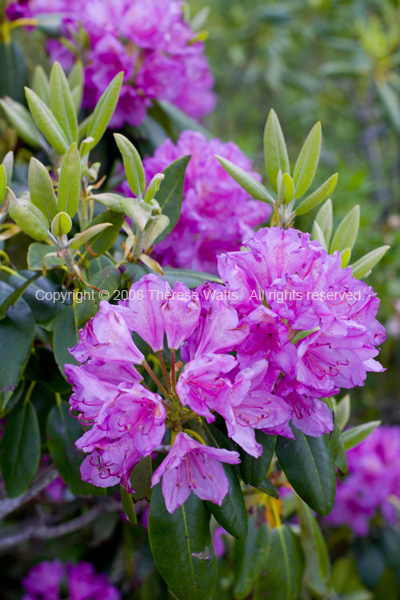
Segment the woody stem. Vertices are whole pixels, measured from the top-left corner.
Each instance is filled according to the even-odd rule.
[[[173,393],[177,392],[176,391],[176,381],[175,362],[175,350],[171,350],[171,382]]]
[[[158,351],[157,353],[160,363],[166,385],[167,385],[168,393],[171,394],[171,388],[165,363],[163,358],[162,351]]]
[[[144,360],[142,364],[145,369],[156,384],[163,393],[165,397],[169,397],[168,393],[148,364],[146,360]]]

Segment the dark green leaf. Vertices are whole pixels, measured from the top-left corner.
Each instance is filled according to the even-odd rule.
[[[223,500],[221,507],[211,502],[207,502],[208,509],[220,525],[229,533],[236,538],[242,539],[246,537],[248,529],[247,512],[240,484],[238,479],[233,469],[229,465],[223,464],[224,471],[228,481],[228,492]]]
[[[64,374],[64,368],[65,364],[78,364],[69,352],[68,349],[73,347],[77,344],[79,339],[78,326],[76,320],[75,312],[73,306],[69,306],[62,311],[57,318],[54,325],[53,346],[56,361],[61,372]]]
[[[268,471],[275,449],[277,437],[263,433],[261,430],[256,430],[255,433],[257,442],[263,446],[263,454],[257,459],[246,453],[244,450],[240,450],[241,461],[240,465],[240,469],[244,483],[249,484],[255,487],[259,487],[264,480]]]
[[[386,526],[382,531],[381,547],[382,547],[386,560],[386,562],[391,568],[395,576],[398,585],[400,586],[400,534],[394,527]]]
[[[56,363],[53,352],[47,348],[43,347],[36,347],[32,352],[23,376],[29,381],[34,381],[39,382],[55,393],[65,394],[72,391],[69,383],[65,381],[60,372]]]
[[[336,421],[334,431],[330,440],[330,442],[332,449],[335,466],[337,467],[342,474],[347,474],[347,462],[346,453],[343,442],[340,427]]]
[[[278,491],[276,487],[268,480],[270,479],[266,478],[256,487],[260,490],[274,498],[279,499],[280,496]]]
[[[331,511],[336,493],[336,479],[333,455],[327,433],[320,437],[312,437],[306,435],[292,425],[292,430],[296,439],[294,440],[278,436],[276,451],[279,462],[293,488],[302,499],[314,510],[320,515],[325,516]]]
[[[123,508],[125,514],[131,524],[135,526],[137,525],[137,518],[134,505],[133,499],[131,494],[125,491],[125,490],[121,485],[120,491]]]
[[[267,559],[262,570],[261,575],[257,583],[253,596],[254,600],[264,600],[266,597],[269,600],[296,600],[300,595],[301,585],[304,568],[304,559],[299,538],[296,536],[288,526],[284,525],[276,527],[272,532],[271,539],[271,548]]]
[[[2,440],[2,446],[3,452],[1,462],[1,471],[8,496],[12,498],[21,495],[29,486],[39,467],[40,453],[40,438],[38,422],[36,413],[32,404],[29,400],[18,405],[12,413],[8,417]]]
[[[75,306],[76,318],[79,329],[91,318],[98,313],[100,301],[106,299],[100,293],[95,290],[85,286],[85,287],[81,294],[86,294],[86,296],[79,296]],[[90,284],[108,293],[110,299],[118,288],[121,275],[121,271],[113,266],[111,267],[107,267],[101,271],[96,273],[88,282]]]
[[[36,280],[40,277],[40,273],[37,273],[27,280],[8,296],[0,305],[0,321],[4,319],[8,311],[14,307],[16,303],[23,294],[26,289]]]
[[[24,87],[28,82],[28,69],[22,52],[19,46],[13,42],[9,43],[0,43],[0,97],[7,96],[20,103],[25,103]]]
[[[59,313],[67,305],[72,301],[72,294],[66,293],[64,297],[64,304],[61,298],[61,288],[57,285],[53,283],[47,278],[40,277],[37,281],[29,286],[23,294],[22,298],[26,301],[34,316],[36,324],[41,325],[47,328],[50,323]],[[8,281],[9,285],[16,289],[20,286],[22,282],[27,281],[31,273],[27,271],[18,272],[18,276],[11,276]],[[48,298],[44,297],[47,292],[51,293]],[[59,295],[58,299],[54,296],[57,291]]]
[[[152,469],[152,463],[151,456],[143,458],[133,468],[130,478],[131,484],[135,491],[132,494],[135,501],[146,499],[150,501],[152,493],[151,487]]]
[[[191,157],[189,156],[183,156],[170,164],[163,172],[165,176],[156,195],[156,199],[160,205],[163,214],[167,216],[170,221],[168,226],[158,237],[155,242],[157,244],[168,236],[172,231],[178,221],[180,215],[183,196],[183,192],[185,175],[187,165]]]
[[[205,503],[192,493],[186,502],[171,515],[166,509],[160,483],[153,489],[148,522],[149,539],[151,548],[156,565],[160,573],[178,600],[211,600],[215,589],[217,574],[217,563],[213,549],[209,525],[210,515]]]
[[[234,596],[235,600],[244,600],[250,593],[257,581],[260,575],[267,558],[270,547],[270,528],[268,524],[263,521],[262,515],[249,515],[248,519],[249,523],[249,528],[247,538],[235,541],[234,582]]]
[[[362,581],[367,587],[372,588],[377,586],[382,576],[385,569],[385,556],[381,547],[376,541],[368,537],[364,538],[357,538],[354,545],[355,551],[355,560],[358,572]]]
[[[120,232],[124,219],[124,215],[123,215],[109,211],[105,211],[92,220],[89,227],[102,223],[111,223],[112,227],[108,227],[91,238],[90,245],[91,251],[100,256],[109,250],[116,240]],[[81,249],[82,258],[89,258],[89,251],[83,246]]]
[[[4,409],[7,403],[16,387],[27,363],[34,340],[35,329],[35,322],[31,311],[24,299],[20,298],[12,309],[8,311],[7,315],[0,323],[0,408]],[[12,287],[4,282],[0,281],[0,303],[2,303],[15,291]]]

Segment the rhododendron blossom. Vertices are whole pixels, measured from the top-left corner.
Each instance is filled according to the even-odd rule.
[[[70,352],[82,365],[67,365],[66,373],[74,388],[70,403],[83,422],[91,426],[77,442],[77,447],[88,454],[81,467],[82,478],[98,486],[107,487],[119,483],[131,492],[130,474],[134,465],[160,448],[165,452],[165,432],[172,429],[172,448],[153,476],[153,486],[161,481],[167,509],[172,512],[186,500],[192,491],[201,498],[220,504],[227,492],[227,480],[220,462],[239,463],[238,452],[208,447],[199,432],[189,429],[189,420],[202,417],[204,426],[222,417],[227,437],[256,459],[262,454],[262,445],[256,441],[255,431],[294,438],[291,423],[306,434],[317,437],[333,430],[332,412],[321,399],[338,392],[341,386],[348,388],[363,384],[367,371],[383,369],[374,359],[378,352],[376,347],[384,338],[384,329],[375,318],[378,302],[371,288],[354,278],[351,269],[341,269],[339,252],[329,256],[318,243],[297,230],[262,229],[246,242],[246,249],[219,256],[220,274],[226,285],[207,283],[191,291],[182,283],[169,284],[156,274],[146,275],[131,286],[128,297],[117,305],[101,302],[99,312],[80,333],[80,341]],[[148,344],[159,367],[151,367],[132,339],[132,331]]]
[[[325,519],[328,524],[336,526],[347,525],[357,536],[366,536],[370,530],[372,519],[380,514],[386,522],[392,525],[396,524],[398,511],[396,505],[400,498],[400,426],[380,426],[360,444],[347,452],[348,474],[343,480],[339,480],[336,498],[333,509],[329,516]]]
[[[124,71],[124,80],[118,105],[111,122],[111,127],[120,128],[125,124],[136,126],[142,122],[153,100],[166,100],[174,104],[196,120],[211,112],[215,105],[215,96],[212,91],[214,80],[204,53],[204,44],[195,38],[195,33],[184,19],[183,4],[180,0],[97,0],[85,3],[78,0],[67,1],[63,0],[32,0],[28,2],[16,2],[8,8],[8,18],[35,17],[41,13],[58,12],[63,16],[62,33],[76,49],[84,64],[85,72],[84,108],[92,109],[115,75]],[[48,50],[52,60],[58,60],[66,70],[74,64],[74,54],[57,39],[51,39],[48,43]],[[87,46],[81,46],[79,31],[82,26],[87,34]]]

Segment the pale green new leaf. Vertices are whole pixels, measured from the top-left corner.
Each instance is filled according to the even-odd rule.
[[[230,161],[220,156],[216,155],[216,157],[228,174],[232,176],[238,184],[254,198],[260,200],[274,204],[274,200],[263,185],[248,173]]]
[[[336,186],[338,177],[337,173],[333,175],[323,184],[314,192],[309,196],[297,207],[296,212],[297,215],[303,215],[309,212],[316,206],[325,200],[332,193]]]
[[[356,240],[358,232],[360,219],[360,210],[359,205],[356,205],[344,218],[338,227],[334,235],[330,248],[330,254],[336,251],[341,251],[347,248],[352,249]]]
[[[391,246],[385,245],[374,250],[365,255],[353,264],[349,266],[353,269],[353,274],[355,278],[362,278],[368,275],[374,266],[381,260]]]
[[[274,110],[271,109],[267,120],[264,132],[264,149],[265,159],[268,175],[272,189],[276,192],[278,191],[277,180],[279,169],[283,173],[290,173],[290,167],[288,155],[284,137],[278,118]]]
[[[50,220],[54,218],[58,211],[56,195],[55,194],[52,181],[48,171],[43,164],[34,158],[31,158],[28,174],[29,189],[32,203]]]
[[[70,245],[71,249],[77,249],[87,242],[96,235],[100,234],[104,230],[110,226],[112,226],[112,223],[101,223],[93,226],[78,234],[71,240]]]
[[[348,265],[351,255],[351,249],[349,248],[347,248],[341,251],[341,268],[344,269]]]
[[[314,221],[311,234],[311,239],[314,240],[318,241],[324,249],[326,251],[328,251],[327,240],[326,242],[324,234],[316,220]]]
[[[130,141],[124,136],[120,134],[114,134],[117,145],[122,155],[126,175],[130,188],[135,196],[141,198],[146,186],[145,171],[139,153]]]
[[[336,410],[336,420],[338,424],[341,431],[343,430],[347,423],[349,419],[350,415],[350,394],[346,394],[340,401],[337,405]]]
[[[333,220],[333,213],[332,202],[329,198],[319,210],[315,219],[315,221],[318,225],[323,233],[328,247],[330,243],[332,234]]]
[[[114,212],[125,214],[125,204],[126,198],[117,194],[111,193],[105,193],[99,194],[89,197],[99,202]]]
[[[154,197],[159,189],[161,182],[164,180],[165,176],[163,173],[158,173],[153,177],[145,192],[144,199],[145,202],[150,202]]]
[[[282,177],[282,183],[284,184],[285,188],[285,196],[284,201],[286,204],[292,201],[294,197],[294,183],[291,177],[288,173],[284,173]]]
[[[64,212],[59,212],[55,217],[51,225],[51,230],[54,236],[60,236],[67,235],[71,229],[72,223],[70,216]]]
[[[65,212],[72,218],[76,213],[78,206],[80,194],[80,190],[81,170],[80,157],[76,142],[74,142],[65,154],[61,166],[60,177],[58,189],[58,210],[61,212]]]
[[[34,70],[33,83],[33,90],[42,101],[48,106],[50,106],[50,85],[49,80],[42,66],[41,65],[37,65]]]
[[[43,213],[39,209],[34,206],[30,200],[24,197],[17,199],[14,193],[8,188],[7,188],[10,193],[9,213],[12,219],[18,224],[21,229],[34,239],[38,241],[45,241],[49,236],[48,230],[49,226],[49,222]]]
[[[62,128],[70,145],[77,140],[78,130],[77,118],[73,99],[69,85],[65,74],[60,64],[56,61],[52,68],[50,78],[50,102],[51,110]]]
[[[27,109],[21,104],[12,100],[10,97],[5,99],[0,99],[0,104],[7,118],[18,134],[20,138],[34,148],[40,148],[44,146],[44,140],[39,132],[31,115]]]
[[[4,201],[6,194],[6,187],[7,183],[6,178],[6,173],[5,168],[3,164],[1,164],[0,167],[0,204]]]
[[[158,215],[149,223],[148,223],[144,232],[143,241],[143,246],[146,251],[153,243],[162,232],[169,226],[170,220],[168,216],[164,215]]]
[[[2,166],[3,165],[5,169],[6,181],[7,185],[10,185],[11,183],[13,173],[14,161],[14,155],[13,151],[9,151],[5,156],[2,162]]]
[[[321,125],[319,121],[314,126],[310,132],[301,150],[295,165],[293,176],[295,187],[296,197],[299,198],[307,191],[314,178],[318,165],[321,146]]]
[[[342,438],[344,446],[346,451],[351,449],[355,447],[361,443],[365,439],[381,424],[381,421],[373,421],[360,425],[342,432]]]
[[[45,104],[33,91],[28,88],[25,88],[26,95],[30,111],[39,130],[43,133],[50,145],[60,154],[64,154],[66,151],[69,145],[68,139],[56,118]]]
[[[86,133],[86,137],[93,137],[95,141],[93,147],[100,141],[109,123],[117,104],[124,74],[125,73],[121,72],[115,76],[101,97],[90,119]]]

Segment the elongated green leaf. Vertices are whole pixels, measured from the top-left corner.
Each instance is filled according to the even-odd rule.
[[[327,246],[329,247],[331,239],[332,234],[333,218],[333,214],[332,203],[331,199],[328,199],[319,210],[316,216],[315,221],[320,228],[323,234],[326,241]]]
[[[151,222],[147,223],[143,238],[143,247],[145,251],[149,249],[153,244],[158,237],[166,230],[170,222],[169,217],[164,214],[162,214],[154,217]]]
[[[81,170],[80,157],[76,142],[74,142],[65,154],[61,166],[60,177],[58,189],[58,210],[66,213],[72,218],[75,214],[78,208],[80,193]]]
[[[23,197],[17,199],[13,192],[8,188],[10,193],[9,214],[22,230],[34,239],[38,241],[45,241],[49,236],[48,227],[49,229],[49,222],[46,216],[29,200]]]
[[[64,236],[68,234],[72,227],[72,223],[71,219],[68,214],[64,212],[59,212],[52,221],[51,230],[54,236]]]
[[[50,85],[49,80],[42,66],[41,65],[37,65],[34,70],[33,83],[33,90],[42,101],[49,107],[50,105]]]
[[[333,175],[323,184],[314,192],[304,200],[301,203],[296,210],[296,215],[301,215],[305,214],[309,212],[316,206],[325,200],[327,197],[331,195],[337,184],[338,175],[337,173]]]
[[[40,453],[40,437],[38,421],[35,409],[30,401],[19,404],[8,417],[2,440],[2,446],[3,452],[1,460],[1,471],[8,497],[13,498],[19,496],[28,488],[39,467]]]
[[[20,138],[34,148],[39,148],[43,146],[44,140],[36,126],[34,121],[29,112],[23,105],[13,101],[9,98],[4,99],[0,99],[0,104],[7,118],[10,122],[17,132]]]
[[[1,164],[0,167],[0,205],[4,200],[6,195],[6,191],[7,181],[5,168],[3,164]]]
[[[319,514],[325,516],[331,511],[336,493],[336,480],[334,463],[332,451],[327,433],[320,437],[312,437],[306,435],[292,425],[291,427],[296,439],[289,439],[278,436],[276,451],[279,462],[293,488],[302,499],[314,510]]]
[[[114,212],[122,214],[126,214],[126,204],[130,202],[131,198],[126,198],[118,194],[112,193],[104,193],[91,196],[90,197],[99,202]]]
[[[9,309],[13,308],[26,289],[40,276],[40,273],[37,273],[27,280],[19,287],[4,300],[0,305],[0,320],[4,319]]]
[[[149,513],[148,528],[150,545],[157,568],[171,590],[179,600],[211,600],[215,589],[217,573],[217,564],[212,544],[209,522],[210,514],[205,503],[192,493],[186,502],[171,515],[166,509],[160,483],[153,490]]]
[[[14,155],[13,151],[9,151],[5,156],[2,162],[3,167],[4,166],[6,177],[6,183],[9,187],[11,185],[12,175],[13,175],[14,159]]]
[[[36,124],[39,129],[53,148],[60,154],[64,154],[67,150],[69,145],[69,141],[60,125],[50,110],[45,104],[33,91],[28,88],[25,88],[26,96],[31,113]]]
[[[284,525],[276,527],[272,532],[271,539],[271,548],[260,577],[257,583],[253,596],[254,600],[286,600],[297,600],[300,595],[301,585],[304,568],[304,559],[299,538],[296,536],[288,526]]]
[[[73,249],[77,249],[87,242],[95,236],[96,236],[103,231],[108,227],[113,225],[110,223],[104,223],[100,224],[94,225],[82,232],[75,235],[71,241],[70,246]]]
[[[111,225],[95,234],[90,241],[90,245],[92,252],[100,256],[109,250],[116,240],[120,232],[124,219],[124,215],[109,211],[105,211],[92,220],[90,224],[90,229],[95,226],[103,224],[111,224]],[[82,256],[86,258],[89,254],[88,250],[83,246],[81,249]]]
[[[365,255],[357,261],[351,265],[350,265],[353,270],[353,274],[355,278],[362,278],[367,276],[375,265],[381,260],[388,250],[389,250],[390,246],[386,245],[378,248]]]
[[[330,254],[336,251],[341,251],[347,248],[352,249],[356,240],[359,228],[360,214],[360,209],[357,204],[344,218],[339,225],[333,237],[330,249]]]
[[[228,465],[223,465],[225,475],[227,476],[229,488],[221,506],[207,501],[207,506],[211,513],[220,525],[229,533],[236,538],[242,539],[246,537],[248,529],[247,513],[242,492],[238,478],[232,468]]]
[[[169,224],[155,241],[156,244],[166,238],[173,230],[180,216],[183,194],[185,174],[187,165],[191,157],[189,156],[184,156],[171,163],[163,172],[164,178],[157,193],[156,198],[162,210],[163,215],[166,215],[169,219]]]
[[[52,246],[45,244],[34,243],[29,246],[27,259],[28,261],[28,266],[29,270],[42,270],[45,265],[48,270],[64,264],[63,258],[57,256],[55,246]]]
[[[257,581],[260,575],[267,558],[270,547],[270,526],[264,522],[262,516],[252,515],[248,515],[249,525],[248,534],[246,538],[235,542],[234,560],[234,596],[235,600],[244,600],[250,593]]]
[[[28,69],[26,64],[24,55],[19,45],[12,41],[5,43],[0,43],[0,97],[7,96],[18,102],[24,102],[24,95],[23,91],[24,87],[28,82]]]
[[[323,233],[323,232],[320,227],[316,221],[314,221],[311,234],[311,239],[314,240],[318,241],[325,251],[328,251],[328,245]]]
[[[381,579],[386,567],[386,563],[383,550],[377,540],[369,538],[357,538],[354,545],[355,553],[355,560],[358,573],[364,584],[370,588],[375,588]]]
[[[68,82],[64,72],[60,64],[56,60],[52,68],[50,78],[50,102],[51,110],[61,127],[70,145],[77,139],[78,126],[74,102]]]
[[[271,109],[267,120],[264,132],[264,148],[265,160],[269,179],[272,189],[276,192],[278,191],[277,180],[279,171],[290,174],[290,167],[288,155],[283,133],[277,116],[274,110]]]
[[[49,173],[43,164],[34,158],[31,158],[28,175],[29,189],[32,203],[50,220],[54,218],[58,211],[57,206],[57,199],[54,190],[53,184]]]
[[[240,450],[241,461],[240,466],[241,473],[244,483],[257,487],[264,481],[267,473],[274,453],[277,440],[276,436],[269,435],[264,433],[260,430],[256,430],[255,434],[257,442],[263,446],[263,454],[257,459],[248,454],[244,451]]]
[[[279,499],[279,493],[276,487],[271,483],[267,477],[257,486],[257,488],[270,496],[274,498]]]
[[[216,155],[216,157],[227,172],[242,188],[250,194],[253,198],[264,201],[274,205],[274,201],[264,186],[251,175],[230,161],[220,156]]]
[[[69,352],[68,349],[73,347],[78,343],[79,339],[78,327],[75,315],[75,311],[73,306],[68,306],[59,314],[55,321],[53,337],[53,348],[56,361],[61,372],[65,377],[64,370],[65,364],[78,364]]]
[[[155,175],[154,176],[147,187],[144,197],[144,201],[146,202],[150,202],[154,197],[158,191],[161,183],[164,179],[165,177],[163,173],[159,173]]]
[[[341,251],[341,268],[343,269],[347,266],[351,256],[351,252],[350,248],[347,248]]]
[[[313,181],[318,165],[321,146],[321,125],[319,121],[314,126],[310,132],[301,150],[295,165],[293,176],[295,187],[296,197],[299,198],[304,195]]]
[[[284,196],[283,200],[285,204],[286,204],[292,201],[294,197],[294,185],[293,181],[291,177],[288,173],[284,173],[282,177],[282,184],[284,187]]]
[[[350,415],[350,395],[346,394],[340,401],[337,405],[336,410],[336,420],[339,426],[340,430],[343,430],[347,423],[349,419]]]
[[[117,145],[122,155],[126,175],[130,188],[134,195],[141,199],[141,198],[146,186],[146,181],[144,169],[139,153],[130,141],[124,136],[120,134],[114,134]]]
[[[341,433],[340,428],[336,421],[334,431],[330,440],[335,465],[339,470],[342,474],[346,474],[348,469],[346,453]]]
[[[134,505],[133,499],[131,494],[125,491],[125,490],[121,485],[120,490],[121,498],[124,512],[130,523],[135,526],[137,525],[137,518]]]
[[[305,565],[304,580],[308,588],[319,597],[325,598],[328,592],[327,587],[329,582],[330,572],[330,560],[326,544],[320,528],[309,507],[297,496],[297,513],[299,517],[301,530],[301,542],[305,558]]]
[[[90,119],[86,133],[86,137],[93,137],[95,141],[93,147],[100,141],[106,129],[115,110],[118,100],[124,74],[121,72],[115,76],[101,97]]]
[[[82,101],[84,85],[84,74],[82,61],[78,60],[74,65],[68,77],[68,82],[71,92],[75,108],[76,114],[78,114],[80,110]]]
[[[68,484],[73,494],[78,495],[104,495],[105,491],[81,480],[80,467],[84,455],[76,449],[75,444],[76,440],[83,435],[83,429],[79,422],[69,414],[69,405],[65,402],[60,402],[52,408],[48,416],[47,425],[47,443],[51,457],[57,468],[64,482]]]
[[[367,423],[357,426],[342,432],[342,437],[345,450],[349,450],[355,447],[361,443],[365,439],[381,424],[381,421],[372,421]]]

